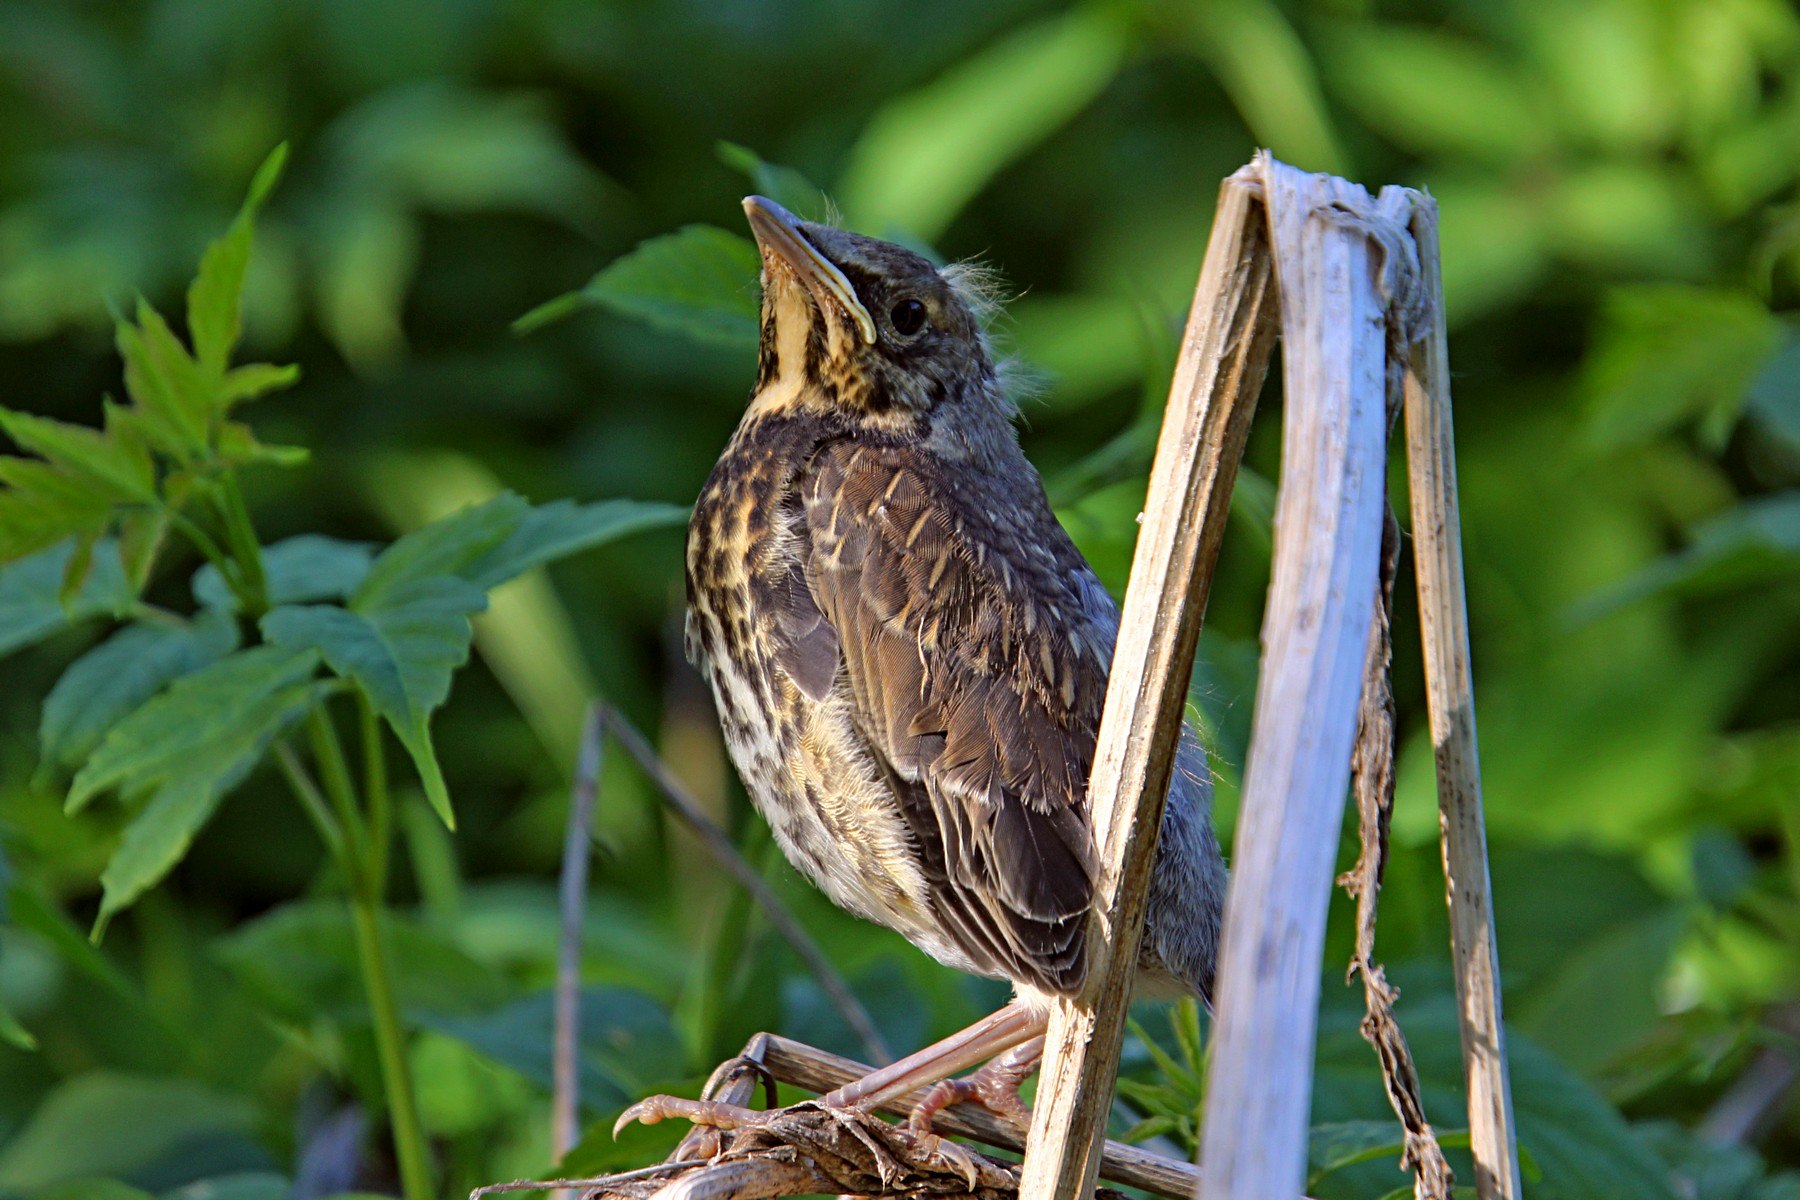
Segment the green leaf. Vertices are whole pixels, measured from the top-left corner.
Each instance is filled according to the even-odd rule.
[[[348,609],[325,605],[279,607],[265,616],[260,627],[271,643],[297,650],[317,650],[336,674],[355,683],[394,730],[411,756],[425,786],[427,798],[447,826],[454,828],[454,815],[429,732],[430,716],[448,697],[453,672],[467,660],[472,638],[471,615],[486,608],[486,592],[464,580],[441,576],[387,583],[370,592],[374,571]]]
[[[1331,53],[1323,58],[1336,91],[1373,127],[1408,149],[1448,157],[1466,157],[1504,165],[1543,152],[1550,143],[1550,125],[1541,109],[1541,96],[1513,65],[1495,55],[1489,46],[1462,36],[1427,28],[1367,22],[1340,22],[1331,27]]]
[[[181,1152],[203,1152],[207,1143],[227,1140],[246,1147],[255,1129],[256,1116],[249,1098],[219,1093],[194,1082],[91,1071],[60,1084],[39,1104],[26,1125],[0,1151],[0,1192],[28,1192],[79,1177],[133,1173]]]
[[[1585,622],[1649,598],[1667,595],[1718,595],[1764,585],[1800,574],[1800,488],[1742,501],[1727,511],[1695,527],[1690,544],[1677,553],[1663,557],[1576,606],[1574,619]]]
[[[114,513],[116,497],[94,487],[80,476],[42,460],[0,456],[0,531],[0,562],[25,558],[71,537],[93,541],[105,531]]]
[[[323,699],[325,684],[312,682],[291,685],[231,708],[228,722],[192,752],[188,759],[159,774],[148,804],[133,818],[101,876],[103,897],[92,935],[97,940],[110,920],[158,882],[183,858],[196,834],[213,815],[222,799],[261,762],[272,742]]]
[[[318,535],[300,535],[263,547],[262,558],[271,606],[347,598],[367,576],[377,548],[369,543],[349,542]],[[214,566],[206,563],[197,570],[190,585],[196,601],[204,606],[235,612],[236,600]]]
[[[82,482],[110,503],[135,501],[154,504],[157,500],[154,469],[146,447],[136,436],[120,436],[121,410],[110,404],[106,409],[109,428],[105,433],[91,428],[0,408],[0,427],[21,448],[35,454]]]
[[[1308,170],[1353,176],[1348,157],[1337,134],[1319,84],[1317,71],[1306,47],[1281,7],[1270,0],[1214,0],[1204,5],[1170,6],[1167,12],[1185,27],[1181,30],[1217,76],[1256,139],[1279,158]]]
[[[1098,7],[1082,7],[1022,29],[971,58],[919,90],[889,103],[873,117],[854,150],[838,190],[854,227],[877,231],[900,227],[927,241],[933,240],[1000,169],[1048,137],[1097,97],[1121,69],[1129,42],[1128,30],[1116,14]]]
[[[773,199],[803,219],[816,222],[829,221],[829,205],[823,191],[803,174],[793,168],[768,162],[750,148],[728,141],[721,141],[716,144],[716,153],[724,164],[744,174],[751,182],[755,192]]]
[[[236,1173],[199,1180],[164,1193],[158,1200],[291,1200],[294,1190],[293,1184],[282,1175],[261,1171]]]
[[[200,366],[215,379],[224,375],[228,358],[240,335],[243,286],[251,252],[255,216],[280,177],[289,150],[285,142],[271,152],[255,174],[242,207],[226,233],[207,247],[187,296],[188,328]],[[265,368],[274,372],[293,368]],[[251,368],[240,368],[236,375]]]
[[[62,583],[77,550],[72,540],[0,567],[0,656],[32,644],[75,622],[103,614],[122,615],[134,601],[113,543],[102,540],[93,557],[93,565],[71,603],[66,606],[59,599]]]
[[[102,791],[113,788],[139,793],[167,781],[180,779],[207,764],[222,772],[235,763],[245,739],[261,732],[284,715],[291,690],[312,678],[319,657],[310,650],[261,645],[234,653],[208,667],[181,678],[116,724],[76,775],[66,807],[77,812]]]
[[[642,530],[681,525],[688,519],[689,509],[678,505],[620,499],[581,504],[566,499],[531,508],[510,535],[457,574],[487,591],[529,570]]]
[[[1746,293],[1676,284],[1657,284],[1615,289],[1608,297],[1584,375],[1590,433],[1603,446],[1635,443],[1697,417],[1714,445],[1721,443],[1745,403],[1750,385],[1781,343],[1784,328],[1761,301]]]
[[[237,625],[221,613],[201,613],[193,622],[140,623],[127,626],[76,660],[66,669],[45,700],[39,730],[40,753],[45,764],[72,768],[87,758],[113,726],[173,680],[216,662],[237,647]]]
[[[408,584],[436,576],[461,575],[519,528],[530,511],[530,504],[512,493],[504,493],[482,503],[468,506],[400,538],[381,554],[353,596],[352,607],[381,606],[387,593]]]
[[[32,1192],[28,1200],[157,1200],[151,1194],[113,1179],[97,1177],[77,1177]]]
[[[671,1067],[683,1062],[682,1040],[670,1020],[666,1006],[640,992],[614,987],[587,987],[581,993],[578,1073],[583,1104],[594,1110],[624,1106],[667,1078]],[[497,1010],[473,1016],[427,1015],[425,1024],[474,1048],[488,1058],[533,1080],[547,1091],[552,1085],[553,996],[545,991],[513,1002]]]
[[[213,944],[218,958],[260,1007],[282,1021],[309,1027],[321,1019],[367,1026],[368,1005],[350,918],[341,899],[289,902],[238,926]],[[391,911],[382,915],[383,934],[392,962],[398,1004],[409,1013],[473,1013],[491,1009],[509,999],[510,986],[503,976],[457,947],[441,929]]]
[[[185,464],[206,453],[208,428],[215,406],[216,390],[208,386],[196,362],[154,309],[140,298],[136,325],[121,321],[116,330],[116,343],[125,363],[125,388],[135,403],[141,429],[155,448]]]
[[[38,1048],[35,1036],[19,1022],[15,1016],[6,1006],[4,1001],[0,1001],[0,1040],[22,1051],[31,1052]]]
[[[760,254],[750,239],[712,226],[689,225],[674,233],[647,240],[597,273],[583,289],[539,306],[515,322],[515,330],[525,333],[567,315],[579,306],[601,306],[645,322],[664,331],[722,345],[750,348],[757,344],[760,308],[755,284],[760,270]]]
[[[220,387],[219,402],[222,407],[228,408],[242,401],[257,398],[269,392],[292,387],[300,378],[300,368],[295,364],[279,365],[263,363],[251,363],[234,368],[225,374]]]
[[[305,465],[310,459],[310,451],[303,447],[265,444],[259,441],[248,426],[236,421],[224,421],[219,424],[217,442],[219,459],[225,465],[234,467],[267,465],[289,468]]]

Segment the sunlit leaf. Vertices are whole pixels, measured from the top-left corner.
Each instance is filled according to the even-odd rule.
[[[262,163],[252,180],[242,207],[227,232],[207,248],[187,296],[188,330],[200,368],[215,378],[224,375],[227,362],[240,334],[243,285],[250,258],[255,216],[278,180],[288,154],[286,143],[277,146]]]
[[[1574,612],[1578,620],[1589,620],[1629,604],[1662,594],[1714,594],[1751,587],[1800,574],[1800,491],[1794,490],[1742,501],[1732,509],[1696,527],[1688,547],[1656,561],[1580,604]]]
[[[1551,132],[1528,76],[1481,43],[1447,32],[1403,25],[1348,22],[1332,26],[1331,52],[1323,58],[1335,89],[1376,128],[1409,149],[1509,163],[1543,152]]]
[[[515,327],[524,333],[586,305],[597,305],[641,320],[664,331],[723,345],[751,347],[757,342],[759,305],[756,286],[761,256],[750,238],[711,226],[689,225],[674,233],[647,240],[599,272],[581,291],[550,301],[520,318]]]
[[[1637,441],[1698,418],[1715,444],[1728,432],[1746,400],[1750,384],[1781,342],[1783,327],[1761,302],[1746,293],[1665,283],[1617,289],[1608,298],[1596,336],[1596,346],[1583,372],[1589,425],[1595,439],[1609,447]]]
[[[1347,174],[1351,168],[1321,91],[1317,72],[1305,45],[1284,12],[1271,0],[1218,0],[1204,5],[1172,5],[1168,10],[1182,22],[1182,32],[1218,77],[1256,139],[1279,158],[1311,171]]]
[[[262,619],[263,633],[273,644],[299,650],[316,650],[336,674],[355,683],[395,732],[412,757],[433,807],[447,826],[455,827],[450,799],[429,733],[430,716],[448,697],[453,672],[467,660],[472,636],[470,616],[486,607],[485,591],[458,578],[436,576],[403,581],[370,591],[367,581],[349,609],[329,605],[285,606],[273,610]]]
[[[938,237],[962,208],[1003,167],[1043,141],[1084,108],[1114,79],[1130,42],[1127,28],[1117,15],[1101,7],[1082,7],[1015,32],[917,91],[889,102],[871,121],[855,147],[838,192],[853,226],[878,234],[899,227],[929,241]]]
[[[203,613],[193,621],[140,622],[124,628],[70,664],[44,701],[39,731],[40,754],[44,763],[73,768],[87,758],[114,724],[140,706],[169,682],[215,662],[237,647],[236,624],[219,613]]]

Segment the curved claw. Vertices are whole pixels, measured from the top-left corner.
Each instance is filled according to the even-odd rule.
[[[625,1127],[634,1122],[650,1125],[672,1117],[686,1119],[696,1124],[727,1130],[745,1127],[765,1117],[764,1113],[719,1101],[692,1100],[668,1095],[659,1095],[646,1098],[628,1107],[615,1122],[613,1135],[616,1139]]]

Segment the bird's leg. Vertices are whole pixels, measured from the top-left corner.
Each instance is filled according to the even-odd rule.
[[[1017,1046],[1040,1037],[1047,1030],[1047,1015],[1017,1000],[955,1034],[821,1097],[819,1102],[826,1107],[862,1106],[871,1108],[921,1087],[931,1085],[989,1060]]]
[[[1047,1014],[1016,1001],[955,1034],[821,1097],[817,1103],[826,1108],[860,1107],[870,1109],[916,1089],[930,1086],[1035,1040],[1041,1056],[1042,1035],[1047,1027]],[[764,1114],[732,1104],[708,1100],[695,1101],[669,1096],[652,1096],[626,1109],[615,1127],[615,1134],[632,1121],[651,1123],[674,1117],[725,1130],[749,1127],[764,1119]]]
[[[908,1117],[908,1128],[918,1137],[933,1132],[933,1120],[943,1109],[959,1103],[974,1102],[1023,1129],[1029,1129],[1032,1114],[1020,1096],[1020,1087],[1044,1058],[1045,1036],[1039,1035],[994,1059],[969,1076],[941,1080],[930,1089]]]

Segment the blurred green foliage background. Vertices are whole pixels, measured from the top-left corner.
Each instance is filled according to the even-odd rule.
[[[1298,166],[1430,188],[1441,204],[1477,684],[1517,1107],[1534,1197],[1800,1197],[1800,1117],[1789,1095],[1800,1064],[1800,65],[1800,17],[1785,0],[1223,0],[1098,4],[709,0],[10,0],[0,18],[0,403],[90,424],[121,383],[108,317],[140,293],[167,310],[273,144],[292,143],[288,175],[261,218],[245,322],[252,354],[303,366],[299,388],[257,405],[261,433],[314,451],[310,468],[249,478],[261,530],[379,540],[494,493],[690,502],[735,423],[752,377],[754,274],[730,240],[639,256],[596,278],[579,310],[516,333],[512,322],[652,239],[697,222],[733,230],[745,190],[832,197],[849,226],[994,263],[1019,293],[994,335],[1024,365],[1023,436],[1072,532],[1114,588],[1123,586],[1153,431],[1220,180],[1262,144]],[[392,1187],[369,1021],[317,841],[270,771],[236,791],[175,874],[90,947],[83,938],[124,813],[98,806],[70,819],[36,752],[39,705],[54,678],[103,631],[85,624],[6,660],[0,698],[0,836],[8,917],[0,927],[0,999],[24,1028],[0,1053],[0,1196],[270,1200]],[[444,1169],[443,1193],[548,1169],[548,999],[556,932],[554,878],[584,702],[602,694],[628,711],[794,905],[898,1048],[947,1032],[1001,995],[832,910],[774,855],[721,754],[708,699],[679,653],[680,535],[659,530],[507,586],[477,623],[477,659],[434,727],[462,825],[447,834],[414,795],[402,806],[394,941],[425,1119]],[[661,1131],[604,1134],[628,1096],[694,1081],[763,1027],[858,1051],[797,962],[615,752],[602,773],[600,852],[587,923],[583,1170],[645,1160]],[[1415,622],[1402,603],[1396,643],[1403,777],[1381,935],[1436,1124],[1463,1125]],[[1234,514],[1195,683],[1229,825],[1252,692],[1280,414],[1272,383]],[[1327,979],[1316,1101],[1313,1195],[1379,1198],[1400,1185],[1374,1056],[1355,1034],[1358,996]],[[1142,1133],[1191,1140],[1196,1107],[1188,1014],[1149,1014],[1127,1057]],[[1329,976],[1349,953],[1347,907],[1336,901]],[[151,586],[181,593],[191,562]]]

